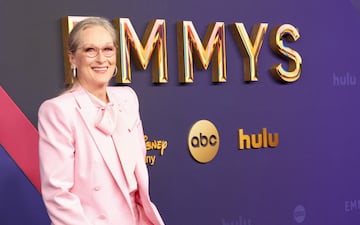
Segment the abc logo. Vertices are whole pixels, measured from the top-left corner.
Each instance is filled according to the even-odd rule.
[[[217,129],[214,124],[207,120],[200,120],[193,125],[190,130],[188,137],[188,145],[190,153],[195,160],[201,163],[207,163],[211,161],[216,155],[218,151],[220,142],[219,135]]]

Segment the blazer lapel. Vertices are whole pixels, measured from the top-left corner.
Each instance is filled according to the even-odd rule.
[[[109,90],[108,94],[111,101],[115,103],[115,109],[119,111],[117,121],[117,126],[112,136],[114,141],[124,174],[129,185],[131,185],[131,182],[134,181],[134,173],[136,161],[136,149],[133,148],[137,143],[132,134],[134,128],[136,123],[136,115],[135,115],[129,111],[128,103],[126,99],[116,98]]]
[[[97,147],[98,150],[103,158],[113,177],[123,193],[125,198],[130,206],[131,205],[130,198],[128,193],[128,189],[126,183],[122,182],[120,178],[121,176],[121,172],[118,165],[119,161],[112,155],[108,153],[108,148],[104,145],[106,136],[98,130],[95,126],[95,121],[97,109],[95,109],[93,104],[87,93],[83,90],[79,90],[74,92],[73,93],[75,98],[79,106],[78,110],[84,123],[88,129],[89,133]],[[118,142],[114,138],[114,143]],[[115,146],[119,150],[120,146]],[[125,168],[123,168],[123,169],[125,173]]]

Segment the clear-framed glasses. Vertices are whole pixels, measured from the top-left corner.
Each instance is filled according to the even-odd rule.
[[[83,53],[87,56],[91,58],[97,57],[100,51],[104,56],[108,58],[113,56],[114,55],[116,51],[116,47],[113,45],[108,45],[101,48],[95,47],[97,46],[93,46],[89,45],[91,46],[85,46],[78,48],[81,49]]]

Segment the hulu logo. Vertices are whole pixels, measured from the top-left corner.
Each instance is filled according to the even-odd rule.
[[[262,128],[261,132],[260,133],[250,134],[245,134],[243,129],[239,129],[238,133],[239,143],[239,150],[250,149],[269,148],[273,148],[278,146],[279,142],[279,134],[277,133],[271,134],[273,133],[268,133],[267,128]]]
[[[344,75],[336,75],[334,72],[333,74],[333,86],[353,86],[357,85],[357,80],[356,76],[353,76],[348,73],[347,73]]]

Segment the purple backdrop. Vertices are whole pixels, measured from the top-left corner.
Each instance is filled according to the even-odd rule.
[[[314,225],[360,225],[360,154],[358,145],[360,108],[358,98],[360,91],[358,60],[360,28],[360,0],[298,1],[277,0],[273,1],[258,0],[246,1],[227,0],[223,1],[161,0],[118,1],[106,0],[98,2],[64,0],[53,2],[42,0],[36,2],[20,0],[1,3],[0,10],[1,43],[0,60],[1,67],[0,84],[35,126],[37,122],[37,109],[42,101],[59,93],[63,87],[64,76],[61,30],[61,17],[75,15],[100,15],[111,19],[129,17],[140,38],[144,32],[148,22],[153,19],[165,19],[167,27],[167,42],[169,83],[155,86],[151,82],[151,66],[145,71],[132,70],[133,81],[130,85],[138,92],[145,132],[151,140],[167,140],[167,146],[162,157],[157,150],[148,151],[148,155],[156,155],[155,165],[149,166],[151,195],[168,225],[287,225],[295,224]],[[211,80],[211,68],[204,71],[195,69],[195,80],[193,84],[180,85],[177,80],[177,60],[176,23],[185,20],[192,21],[202,39],[209,23],[224,22],[226,26],[227,83],[213,84]],[[6,149],[0,148],[0,225],[48,224],[48,219],[39,195],[20,173],[6,153]],[[269,42],[270,29],[285,22],[299,28],[300,40],[286,45],[296,50],[303,59],[301,78],[294,83],[284,84],[275,81],[268,71],[272,65],[285,62],[271,52]],[[244,23],[249,34],[254,24],[267,22],[269,26],[259,57],[258,68],[260,81],[249,83],[243,81],[243,59],[228,26],[238,22]],[[191,157],[187,144],[188,133],[192,125],[200,119],[207,119],[214,123],[219,132],[220,144],[217,156],[209,163],[200,164]],[[238,129],[244,129],[246,134],[259,134],[262,128],[267,128],[268,132],[280,134],[278,147],[246,150],[238,150]],[[18,217],[9,215],[15,212]]]

